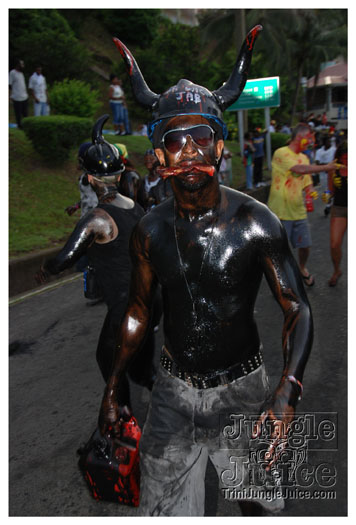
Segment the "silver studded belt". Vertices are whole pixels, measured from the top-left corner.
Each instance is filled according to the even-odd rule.
[[[246,361],[235,365],[222,372],[217,372],[210,374],[199,374],[185,371],[178,366],[167,354],[164,346],[161,353],[160,362],[164,369],[168,371],[172,375],[186,382],[188,385],[198,389],[202,389],[213,388],[220,385],[225,385],[240,377],[245,376],[257,369],[263,363],[263,357],[260,349],[255,355],[249,357]]]

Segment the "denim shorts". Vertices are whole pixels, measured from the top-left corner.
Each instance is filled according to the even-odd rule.
[[[170,374],[161,365],[158,371],[157,379],[153,388],[151,402],[140,444],[141,483],[139,516],[204,516],[205,494],[205,474],[208,460],[212,461],[219,479],[219,487],[225,499],[236,501],[246,499],[244,496],[238,497],[242,492],[236,492],[251,489],[251,457],[251,441],[249,431],[252,427],[251,421],[259,416],[261,407],[269,393],[269,382],[263,364],[254,371],[228,384],[202,390],[190,386],[180,379]],[[266,498],[262,496],[253,499],[274,513],[284,508],[284,500],[278,497]]]
[[[118,102],[114,102],[110,101],[110,106],[112,111],[113,119],[113,123],[116,125],[123,123],[123,106],[122,104]]]
[[[309,224],[307,219],[300,220],[280,220],[286,231],[289,240],[293,248],[306,248],[311,247],[312,243]]]
[[[347,218],[347,206],[337,206],[333,205],[331,208],[331,217],[334,218]]]

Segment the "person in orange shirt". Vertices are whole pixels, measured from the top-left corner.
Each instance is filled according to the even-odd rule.
[[[302,277],[306,286],[313,286],[314,278],[309,272],[306,267],[312,243],[303,193],[310,194],[312,190],[312,181],[311,174],[323,171],[334,171],[336,166],[333,162],[322,166],[309,164],[309,160],[304,152],[314,141],[314,135],[307,124],[300,123],[293,129],[290,144],[276,150],[272,159],[272,180],[268,204],[269,208],[274,212],[281,221],[286,230],[290,242],[293,247],[298,249],[299,266]]]

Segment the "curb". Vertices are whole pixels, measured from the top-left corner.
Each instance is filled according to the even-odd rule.
[[[40,291],[47,286],[39,286],[34,277],[43,262],[48,259],[56,256],[60,251],[62,246],[53,248],[47,249],[32,253],[22,256],[13,258],[9,260],[9,298],[15,298],[19,295],[29,291],[38,289]],[[249,191],[243,191],[245,188],[238,188],[239,191],[242,191],[261,202],[266,203],[269,195],[269,183],[268,185]],[[73,267],[62,272],[58,275],[50,276],[46,285],[59,281],[63,281],[63,278],[76,274],[81,275]]]
[[[32,253],[19,257],[14,258],[9,260],[9,298],[13,297],[30,290],[41,288],[35,279],[35,275],[44,261],[57,255],[61,251],[62,246],[59,247],[47,249]],[[70,268],[58,275],[48,277],[48,283],[51,283],[71,274],[78,273],[74,268]]]
[[[46,291],[52,290],[62,285],[83,279],[82,272],[78,273],[74,273],[66,277],[62,277],[49,284],[42,285],[39,287],[23,292],[20,294],[13,296],[9,298],[9,305],[10,307],[15,304],[21,302],[26,299],[42,293]]]

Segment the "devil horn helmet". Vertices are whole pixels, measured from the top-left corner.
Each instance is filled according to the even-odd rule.
[[[238,99],[244,88],[247,79],[248,71],[251,62],[253,49],[257,36],[262,29],[262,25],[256,25],[247,35],[243,43],[233,70],[228,80],[218,89],[212,92],[203,86],[197,85],[186,79],[181,79],[176,85],[171,87],[161,95],[156,94],[148,87],[140,70],[134,58],[129,50],[119,39],[115,38],[113,40],[123,58],[131,83],[133,93],[138,103],[153,112],[153,120],[148,127],[148,136],[156,144],[160,134],[159,131],[161,122],[165,119],[180,115],[194,114],[203,116],[208,119],[221,130],[225,139],[227,135],[227,129],[222,119],[222,112]]]
[[[110,175],[114,176],[120,173],[124,170],[124,164],[117,148],[105,140],[102,134],[104,123],[109,119],[109,114],[105,114],[98,118],[92,129],[92,144],[85,148],[85,151],[83,155],[82,165],[85,171],[98,177],[108,176]]]
[[[109,114],[105,114],[98,118],[94,125],[92,129],[92,143],[95,144],[101,143],[105,140],[104,139],[102,135],[103,127],[105,123],[109,118]]]

